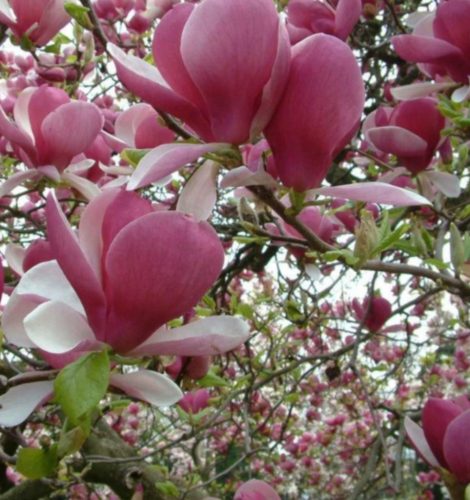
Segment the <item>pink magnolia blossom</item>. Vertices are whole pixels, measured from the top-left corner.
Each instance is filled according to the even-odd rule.
[[[358,299],[353,299],[352,306],[358,320],[363,322],[363,323],[370,331],[375,332],[379,331],[388,320],[391,317],[392,309],[390,302],[386,299],[382,297],[372,297],[371,299],[366,297],[361,304]]]
[[[247,339],[247,326],[240,319],[222,316],[206,318],[167,331],[164,323],[185,313],[195,306],[217,277],[223,265],[224,253],[216,232],[205,222],[199,222],[179,212],[155,211],[150,203],[131,193],[109,188],[90,203],[82,214],[78,236],[73,233],[55,199],[50,195],[47,205],[48,242],[55,259],[35,265],[24,274],[7,304],[3,318],[3,329],[8,340],[18,346],[40,349],[43,356],[54,366],[61,367],[87,352],[100,349],[105,343],[123,355],[141,356],[160,355],[193,356],[210,356],[231,350]],[[128,374],[111,374],[111,384],[134,396],[156,404],[167,404],[169,399],[174,402],[182,396],[170,380],[158,374],[142,370]],[[38,392],[38,399],[21,414],[25,418],[48,393]],[[163,392],[163,403],[152,391],[153,381]],[[7,398],[7,404],[2,403],[8,413],[10,402]],[[4,416],[0,409],[0,423]]]
[[[329,2],[318,0],[291,0],[287,8],[288,30],[291,43],[295,44],[312,34],[319,33],[323,33],[335,36],[345,41],[359,19],[362,11],[362,4],[361,0],[339,0],[334,9]]]
[[[0,133],[9,140],[15,154],[31,170],[17,172],[0,187],[1,194],[7,194],[11,189],[25,180],[45,175],[57,181],[61,177],[90,197],[98,188],[90,183],[86,184],[84,179],[78,178],[79,169],[87,170],[95,163],[91,160],[74,169],[68,169],[73,159],[87,150],[99,136],[103,122],[103,118],[98,108],[91,103],[80,101],[71,101],[66,92],[60,89],[43,85],[38,88],[31,87],[24,90],[17,98],[13,112],[15,122],[10,121],[0,108]],[[78,160],[86,160],[83,154]]]
[[[269,484],[265,482],[260,480],[252,479],[242,484],[237,490],[234,497],[234,500],[280,500],[279,495],[275,491]]]
[[[412,35],[400,35],[392,38],[393,46],[400,57],[410,62],[420,63],[420,69],[427,75],[435,79],[441,77],[450,76],[455,82],[467,83],[470,75],[470,43],[468,33],[468,29],[470,22],[470,2],[466,0],[449,0],[440,2],[436,11],[423,18],[415,27]]]
[[[16,37],[21,38],[25,35],[33,43],[38,46],[44,45],[49,41],[69,22],[70,18],[64,8],[64,0],[2,0],[0,3],[0,21],[11,29]]]
[[[265,134],[273,153],[276,164],[276,169],[283,184],[300,191],[319,186],[326,175],[335,157],[348,143],[357,131],[364,102],[364,89],[361,73],[351,49],[342,41],[329,35],[317,34],[307,38],[293,47],[291,67],[288,82],[280,103],[272,119],[265,130]]]
[[[115,46],[109,46],[120,79],[128,89],[156,108],[178,117],[204,140],[240,144],[259,133],[270,119],[279,100],[287,79],[290,55],[287,35],[271,0],[206,0],[200,4],[178,4],[166,14],[156,28],[152,47],[156,68],[133,56],[127,55]]]
[[[449,400],[437,398],[430,398],[426,403],[422,412],[422,422],[423,428],[421,428],[410,419],[406,420],[405,425],[408,436],[419,453],[432,467],[443,467],[453,474],[461,484],[470,484],[470,403],[465,395],[453,400]]]
[[[161,119],[156,111],[149,105],[144,103],[140,103],[129,108],[120,114],[115,121],[115,135],[125,143],[128,147],[140,149],[154,148],[162,144],[169,143],[175,140],[175,133],[166,127],[159,123]]]
[[[210,397],[210,392],[206,389],[201,389],[186,393],[183,397],[178,403],[181,408],[188,413],[196,414],[198,413],[208,406],[208,402]]]
[[[364,125],[364,133],[367,141],[378,151],[396,156],[401,164],[415,175],[428,167],[436,151],[442,147],[446,148],[445,139],[441,137],[441,131],[445,125],[445,119],[437,108],[437,100],[426,97],[400,102],[395,108],[381,107],[368,116]]]

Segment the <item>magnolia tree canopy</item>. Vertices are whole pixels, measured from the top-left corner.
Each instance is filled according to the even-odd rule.
[[[470,158],[470,0],[200,0],[0,0],[0,222],[2,338],[0,368],[0,499],[213,499],[260,500],[301,499],[470,499],[470,319],[467,306],[470,295]]]

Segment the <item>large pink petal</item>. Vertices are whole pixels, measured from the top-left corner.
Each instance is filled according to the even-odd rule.
[[[70,351],[83,342],[96,340],[94,334],[83,315],[68,306],[62,302],[56,301],[48,301],[41,304],[24,318],[24,326],[27,334],[35,346],[47,352],[55,354],[61,354]]]
[[[235,493],[234,500],[281,500],[279,495],[275,491],[269,484],[265,482],[260,480],[253,479],[246,482],[239,487]]]
[[[46,117],[56,109],[62,105],[70,102],[70,98],[64,90],[46,85],[43,85],[34,91],[29,98],[27,113],[28,111],[29,126],[34,136],[38,159],[37,160],[38,164],[43,165],[47,164],[47,148],[44,142],[42,131],[42,124]],[[21,123],[25,123],[26,118],[24,118]],[[20,115],[25,112],[20,110]]]
[[[458,405],[451,401],[438,398],[429,398],[424,407],[422,413],[422,422],[424,434],[429,445],[434,455],[442,466],[447,468],[447,463],[445,458],[443,445],[446,432],[449,425],[452,421],[462,413],[462,409]]]
[[[190,323],[180,327],[167,330],[161,329],[157,331],[142,344],[132,351],[132,354],[143,355],[168,355],[191,356],[206,356],[222,354],[237,347],[247,340],[249,333],[248,324],[238,318],[227,316],[214,316]]]
[[[320,188],[313,190],[315,193],[328,196],[343,198],[356,201],[362,201],[372,203],[387,204],[395,206],[406,206],[427,205],[431,204],[429,200],[415,192],[410,190],[401,188],[393,185],[376,181],[374,182],[362,182],[360,183]]]
[[[448,426],[444,436],[443,445],[444,455],[449,469],[457,478],[462,484],[466,484],[470,483],[470,410],[468,410],[455,418]]]
[[[172,90],[155,67],[136,57],[126,53],[113,44],[108,44],[108,50],[116,66],[118,76],[122,83],[132,92],[159,110],[167,112],[181,119],[206,140],[212,140],[210,131],[206,120],[201,113],[195,106]]]
[[[77,101],[62,105],[47,116],[42,123],[41,130],[44,141],[43,159],[47,159],[46,163],[50,163],[62,170],[69,165],[73,157],[80,153],[84,152],[94,141],[102,128],[103,122],[103,118],[98,108],[90,103]]]
[[[48,237],[53,252],[62,270],[79,297],[87,314],[90,325],[98,337],[102,331],[105,309],[105,297],[99,279],[80,246],[77,237],[73,232],[60,208],[56,199],[51,194],[48,198],[46,209]]]
[[[148,370],[139,370],[139,371],[123,374],[112,374],[110,380],[110,385],[120,389],[129,395],[158,407],[162,407],[173,405],[183,397],[183,394],[178,386],[168,377],[156,372]]]
[[[143,149],[156,147],[162,144],[173,142],[176,138],[176,134],[168,128],[160,124],[158,120],[158,114],[155,113],[155,115],[151,117],[147,117],[138,127],[135,138],[136,144],[136,148]]]
[[[144,216],[124,227],[113,240],[106,257],[106,292],[111,310],[109,314],[106,341],[120,352],[125,352],[139,345],[159,327],[168,321],[179,316],[195,306],[217,277],[223,265],[224,253],[220,242],[214,230],[205,222],[196,223],[193,219],[177,212],[156,212]]]
[[[132,190],[140,188],[163,179],[185,165],[194,161],[203,155],[229,146],[225,144],[218,143],[200,144],[174,143],[160,145],[148,153],[140,162],[128,182],[127,189]]]
[[[336,10],[335,21],[335,35],[344,41],[349,35],[358,21],[362,13],[362,0],[339,0]]]
[[[264,87],[270,78],[278,47],[279,19],[272,0],[233,0],[229,2],[225,0],[207,0],[197,6],[187,21],[181,39],[181,53],[184,64],[192,80],[205,100],[215,140],[236,144],[244,143],[249,137],[251,124],[259,106],[259,99]]]
[[[181,39],[184,27],[195,6],[189,3],[184,3],[175,6],[165,15],[155,30],[152,46],[153,57],[156,65],[165,80],[175,92],[196,106],[207,118],[207,113],[204,101],[199,91],[192,81],[183,61],[181,53]]]
[[[470,65],[470,39],[468,31],[470,23],[470,6],[467,0],[454,0],[450,2],[443,3],[438,6],[436,16],[433,25],[433,30],[436,37],[443,39],[459,48],[465,55],[467,61],[467,66]]]
[[[309,37],[294,47],[289,78],[285,91],[275,114],[265,131],[266,136],[274,154],[277,170],[283,183],[300,191],[318,186],[325,176],[336,154],[349,142],[358,126],[364,103],[364,90],[361,73],[353,54],[347,44],[334,37],[322,34]]]
[[[264,87],[260,106],[255,116],[251,126],[250,137],[255,138],[266,126],[269,122],[282,95],[288,79],[291,56],[290,44],[287,31],[284,25],[280,24],[279,29],[278,48],[276,58],[274,63],[270,80]]]
[[[32,412],[39,406],[52,397],[53,393],[53,381],[40,381],[19,385],[10,389],[0,397],[0,426],[10,427],[18,425],[27,419]]]
[[[102,253],[103,257],[107,254],[109,247],[116,236],[123,228],[131,222],[143,216],[153,212],[151,204],[148,200],[142,198],[135,193],[121,190],[112,200],[106,208],[101,229]]]
[[[427,142],[423,138],[404,128],[396,126],[387,126],[367,129],[366,140],[371,143],[379,150],[386,153],[393,154],[399,157],[406,157],[417,156],[425,154],[428,146]]]
[[[102,278],[101,263],[103,245],[102,238],[102,226],[104,217],[107,209],[112,202],[120,192],[118,189],[107,189],[99,196],[94,199],[85,209],[81,217],[79,227],[79,240],[81,248],[99,280]]]
[[[65,9],[63,0],[49,0],[49,1],[40,18],[38,28],[34,32],[34,43],[39,46],[46,44],[50,40],[71,20]]]
[[[430,466],[436,468],[441,466],[431,450],[427,441],[424,434],[423,429],[412,420],[408,417],[405,417],[405,429],[408,436],[416,450],[421,456]]]
[[[119,115],[115,123],[115,133],[117,137],[126,143],[128,147],[142,149],[149,148],[153,148],[161,144],[172,142],[175,138],[175,134],[169,129],[161,125],[158,120],[160,115],[149,105],[144,103],[140,103],[133,106]]]
[[[442,60],[444,58],[460,58],[462,55],[461,51],[453,45],[443,40],[432,37],[415,35],[400,35],[392,37],[392,44],[395,50],[402,59],[411,62],[415,62],[430,63]]]

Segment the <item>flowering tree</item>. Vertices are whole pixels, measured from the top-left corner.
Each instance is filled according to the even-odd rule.
[[[374,498],[467,499],[470,492],[470,401],[467,396],[470,364],[470,319],[466,305],[470,296],[469,174],[470,106],[470,0],[414,1],[376,0],[0,0],[0,147],[1,161],[0,204],[2,324],[0,419],[0,499],[74,498],[275,500],[281,498],[370,499]]]

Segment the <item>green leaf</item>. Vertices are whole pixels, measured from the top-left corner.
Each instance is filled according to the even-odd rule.
[[[378,229],[378,237],[380,242],[384,240],[389,236],[391,231],[388,211],[385,211],[379,228]]]
[[[323,254],[323,258],[328,262],[339,260],[344,260],[347,264],[351,266],[355,266],[359,261],[359,259],[353,255],[352,251],[345,249],[341,250],[337,250],[329,251]],[[311,256],[308,251],[307,256]]]
[[[466,500],[470,500],[470,485],[467,485],[465,489],[464,498]]]
[[[402,236],[404,234],[410,229],[410,224],[404,224],[395,230],[379,243],[373,250],[372,255],[376,255],[392,247]]]
[[[64,8],[66,11],[75,21],[86,29],[93,30],[93,25],[88,14],[89,10],[88,8],[73,2],[64,2]]]
[[[60,437],[57,447],[57,453],[59,457],[63,457],[67,455],[72,454],[80,450],[87,437],[87,435],[84,430],[80,427],[76,427],[67,432],[63,432]]]
[[[110,370],[108,353],[105,351],[100,352],[94,352],[82,357],[62,370],[57,377],[54,384],[55,399],[60,405],[65,414],[73,425],[80,425],[84,423],[84,418],[88,414],[95,408],[106,393],[108,387]]]
[[[122,159],[129,163],[131,166],[136,167],[142,159],[150,150],[148,149],[134,149],[128,148],[123,150],[120,154]]]
[[[18,453],[16,466],[16,470],[29,479],[37,479],[54,474],[58,463],[57,450],[57,446],[55,445],[48,449],[34,448],[21,448]]]
[[[204,388],[213,387],[226,387],[230,384],[224,379],[215,374],[212,370],[209,370],[207,374],[197,382],[199,386]]]
[[[156,482],[155,484],[155,488],[161,493],[168,496],[177,498],[178,496],[179,498],[179,491],[177,487],[173,482],[169,481],[165,481],[163,482]]]
[[[424,262],[430,265],[435,267],[440,270],[444,270],[448,269],[448,265],[442,261],[438,259],[432,258],[428,258],[430,259],[426,259]]]

